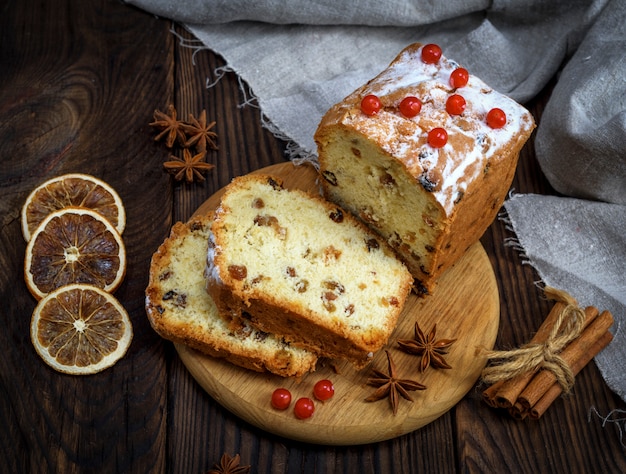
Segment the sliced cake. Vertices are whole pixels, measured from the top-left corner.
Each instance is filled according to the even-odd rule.
[[[361,367],[386,343],[395,326],[408,294],[412,280],[410,273],[383,241],[356,219],[336,205],[302,191],[284,189],[279,179],[265,175],[248,175],[233,180],[227,188],[214,215],[207,261],[208,289],[223,317],[246,320],[259,329],[282,337],[321,356],[348,360]]]
[[[211,356],[223,358],[239,366],[260,372],[267,371],[278,375],[298,377],[315,370],[317,358],[314,353],[294,346],[282,339],[255,329],[244,322],[233,328],[219,315],[216,306],[206,290],[206,281],[204,275],[211,219],[203,216],[191,219],[188,223],[176,223],[172,228],[171,233],[153,256],[150,268],[149,284],[146,290],[146,311],[150,322],[155,331],[164,338],[174,342],[187,345]]]

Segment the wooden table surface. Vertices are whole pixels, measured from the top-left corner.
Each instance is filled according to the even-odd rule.
[[[620,425],[598,418],[626,405],[609,390],[593,362],[577,376],[572,394],[557,401],[539,421],[517,421],[482,402],[478,384],[454,408],[427,426],[401,437],[376,444],[346,447],[310,445],[274,437],[238,419],[210,398],[191,377],[172,346],[153,333],[143,310],[150,258],[176,220],[186,220],[202,202],[237,175],[286,160],[284,143],[262,127],[258,108],[247,105],[236,76],[227,74],[209,90],[205,81],[215,81],[214,69],[225,63],[209,50],[197,51],[182,46],[171,30],[185,38],[192,37],[179,26],[114,0],[4,1],[0,2],[0,208],[1,299],[0,362],[0,472],[161,472],[204,473],[225,453],[238,454],[253,472],[297,473],[442,472],[626,472],[626,437],[620,442]],[[115,367],[93,376],[68,376],[52,371],[37,357],[29,338],[30,317],[36,303],[23,282],[24,241],[21,236],[19,211],[30,190],[49,177],[77,171],[98,175],[117,189],[124,201],[129,219],[124,237],[128,253],[128,272],[116,295],[130,313],[135,337],[127,354]],[[513,236],[502,221],[496,220],[482,239],[496,276],[501,302],[501,319],[496,348],[515,347],[526,342],[552,307],[536,289],[537,274],[505,240]],[[189,185],[173,181],[161,168],[169,153],[149,127],[154,109],[173,103],[183,117],[206,108],[209,119],[217,121],[219,150],[208,154],[208,161],[216,165],[205,182]],[[518,193],[554,194],[535,160],[532,141],[523,150],[513,186]],[[549,94],[549,87],[528,105],[538,120]]]

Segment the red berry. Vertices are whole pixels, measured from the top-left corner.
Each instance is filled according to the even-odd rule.
[[[420,100],[416,97],[412,96],[408,96],[403,99],[400,104],[399,107],[401,114],[408,118],[411,118],[417,116],[421,110],[422,104]]]
[[[458,94],[453,94],[447,99],[446,104],[446,111],[451,115],[461,115],[464,111],[466,106],[466,102],[464,98]]]
[[[361,108],[362,112],[369,116],[373,116],[377,114],[380,110],[382,105],[380,99],[375,95],[371,94],[364,97],[361,102]]]
[[[502,128],[506,123],[507,119],[506,115],[504,111],[498,108],[493,108],[487,113],[486,121],[489,127],[496,129]]]
[[[280,410],[284,410],[288,408],[290,404],[292,398],[291,394],[288,389],[282,388],[278,388],[273,392],[271,400],[271,405],[275,408]]]
[[[314,406],[314,402],[308,398],[304,397],[297,400],[294,407],[294,413],[297,418],[301,419],[305,419],[310,417],[313,415],[315,407]]]
[[[315,385],[313,390],[315,398],[321,401],[325,401],[331,398],[334,394],[334,388],[333,383],[329,380],[325,379],[317,382]]]
[[[469,73],[466,69],[462,68],[457,68],[451,73],[450,78],[450,83],[453,88],[459,88],[463,87],[468,84],[469,77]]]
[[[422,62],[429,64],[434,64],[438,63],[442,55],[442,49],[438,45],[434,44],[426,44],[422,49]]]
[[[429,131],[427,140],[430,146],[434,148],[439,148],[443,147],[447,143],[448,135],[445,129],[438,127]]]

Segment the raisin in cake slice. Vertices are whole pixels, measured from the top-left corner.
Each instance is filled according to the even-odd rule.
[[[185,223],[176,223],[172,228],[171,233],[153,256],[151,264],[149,284],[146,290],[146,311],[152,327],[163,338],[192,347],[211,356],[223,358],[239,366],[261,372],[267,371],[278,375],[298,377],[315,370],[317,358],[314,353],[290,345],[283,340],[253,328],[245,322],[235,330],[220,317],[213,301],[206,291],[206,281],[204,275],[211,221],[210,217],[196,217]]]
[[[319,157],[319,165],[325,197],[353,213],[382,235],[404,261],[416,280],[415,288],[422,293],[432,292],[438,277],[465,253],[479,239],[495,217],[505,198],[514,175],[519,153],[535,126],[531,114],[513,100],[494,90],[441,54],[439,46],[414,44],[402,51],[384,71],[329,110],[322,119],[315,135]]]
[[[245,318],[261,330],[279,335],[324,357],[349,360],[358,367],[364,365],[387,341],[396,324],[410,290],[412,276],[390,249],[359,221],[333,204],[299,190],[286,190],[277,178],[264,175],[250,175],[234,179],[228,186],[216,211],[212,225],[207,262],[208,288],[222,314],[227,318]]]

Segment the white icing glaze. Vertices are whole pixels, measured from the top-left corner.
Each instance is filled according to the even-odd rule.
[[[213,263],[216,252],[216,246],[213,233],[209,231],[209,243],[206,258],[206,264],[204,274],[205,278],[209,279],[217,284],[221,284],[222,280],[220,275],[219,268]]]
[[[360,104],[360,99],[369,94],[378,95],[384,107],[376,116],[371,117],[361,113],[348,113],[344,115],[343,122],[377,143],[387,152],[402,162],[413,176],[418,177],[428,170],[437,170],[441,177],[441,184],[433,194],[445,210],[450,213],[459,194],[465,190],[468,183],[481,173],[490,159],[498,159],[496,153],[503,148],[513,144],[520,131],[529,131],[534,125],[532,118],[526,109],[508,97],[492,89],[481,80],[471,74],[467,86],[454,90],[449,82],[450,74],[460,65],[442,56],[438,64],[426,64],[421,59],[421,49],[406,49],[385,71],[347,98],[346,103]],[[401,115],[398,109],[399,102],[408,95],[416,95],[423,103],[420,113],[415,118],[407,118]],[[454,93],[462,95],[466,101],[466,109],[461,116],[450,116],[445,109],[446,99]],[[448,132],[448,143],[442,148],[434,148],[427,144],[427,132],[434,127],[443,127]],[[496,107],[506,112],[507,122],[502,129],[492,129],[486,123],[485,118],[489,110]]]

